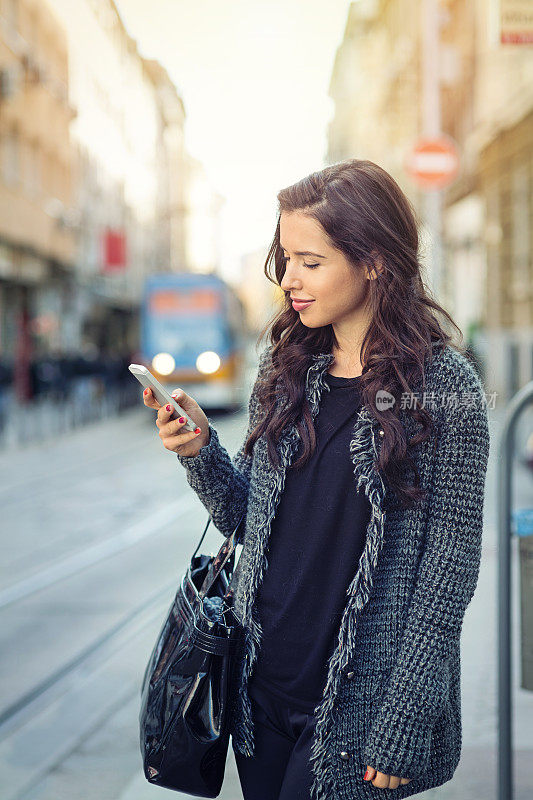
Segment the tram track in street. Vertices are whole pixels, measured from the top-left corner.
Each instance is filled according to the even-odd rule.
[[[126,529],[91,546],[59,559],[52,564],[16,582],[0,591],[0,609],[25,598],[38,591],[48,588],[73,575],[134,545],[149,536],[156,534],[165,525],[191,511],[197,502],[191,495],[170,504],[163,506],[159,511],[145,519],[138,521]]]
[[[7,707],[0,716],[0,769],[3,775],[2,800],[22,800],[48,771],[55,767],[118,708],[139,692],[142,675],[132,668],[132,660],[127,658],[128,648],[134,653],[139,647],[138,640],[144,638],[146,643],[142,650],[146,662],[155,636],[152,627],[156,620],[162,621],[177,588],[175,579],[156,591],[76,656]],[[125,677],[119,667],[125,663],[130,665],[131,674]]]
[[[107,450],[101,453],[87,457],[77,465],[74,475],[81,483],[84,479],[84,473],[87,468],[100,464],[109,464],[108,473],[116,471],[116,460],[118,455],[121,459],[129,453],[139,451],[144,443],[148,444],[153,438],[153,434],[144,427],[146,421],[141,415],[141,409],[136,409],[129,414],[127,419],[119,418],[115,421],[116,425],[129,428],[134,424],[141,430],[141,436],[145,435],[146,443],[138,437],[131,443],[112,450]],[[32,478],[33,487],[28,499],[37,502],[50,492],[50,485],[43,485],[45,482],[49,484],[65,476],[70,478],[73,474],[72,464],[51,468],[38,474],[33,467]],[[2,473],[3,462],[11,462],[15,457],[13,453],[0,451],[0,495],[2,503],[17,502],[17,496],[13,493],[18,489],[28,488],[28,477],[10,482]],[[26,458],[29,452],[34,458],[42,451],[43,456],[47,456],[51,446],[50,442],[36,444],[32,443],[17,455]],[[60,441],[55,444],[56,449],[71,448],[73,444],[73,439],[77,434],[82,444],[88,432],[86,428],[80,428],[64,441]],[[110,425],[110,420],[106,420],[99,423],[100,430],[92,431],[95,436],[101,435],[105,439],[106,433],[106,427]],[[97,475],[103,475],[100,470]],[[55,491],[59,493],[59,486]]]

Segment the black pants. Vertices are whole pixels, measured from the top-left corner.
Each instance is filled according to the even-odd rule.
[[[315,716],[287,706],[284,701],[251,682],[249,686],[249,694],[254,725],[255,754],[251,757],[245,756],[234,750],[235,759],[244,800],[310,800],[310,789],[312,781],[311,766],[309,762],[311,744],[315,721]]]

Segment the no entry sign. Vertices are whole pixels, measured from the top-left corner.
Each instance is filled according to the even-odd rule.
[[[459,171],[459,157],[456,145],[450,137],[443,135],[436,137],[419,139],[412,151],[407,154],[404,163],[404,167],[407,173],[420,188],[431,189],[436,189],[445,187],[452,183]]]

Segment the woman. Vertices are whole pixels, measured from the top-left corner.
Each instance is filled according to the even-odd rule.
[[[157,410],[157,424],[164,447],[176,453],[190,483],[223,535],[231,535],[246,509],[234,602],[245,631],[245,649],[233,688],[232,743],[245,800],[346,800],[410,796],[450,780],[459,762],[461,746],[460,634],[465,611],[475,589],[480,565],[484,486],[490,446],[484,388],[470,361],[438,323],[437,313],[455,323],[428,294],[421,277],[416,220],[411,205],[391,176],[371,161],[349,160],[318,171],[279,193],[279,220],[264,268],[268,279],[271,262],[286,300],[270,327],[270,343],[262,354],[249,405],[249,424],[244,444],[231,460],[216,431],[193,398],[178,390],[174,395],[201,429],[198,434],[181,431],[183,420],[169,421],[170,411],[147,396],[144,403]]]

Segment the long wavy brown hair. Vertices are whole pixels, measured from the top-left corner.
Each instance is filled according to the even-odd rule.
[[[419,257],[418,221],[413,206],[392,177],[383,168],[368,160],[349,159],[313,173],[278,193],[279,209],[276,229],[264,266],[265,276],[279,287],[285,272],[285,262],[280,244],[280,221],[282,212],[302,212],[318,222],[334,247],[343,253],[355,270],[382,268],[378,278],[367,281],[371,321],[361,345],[361,389],[363,402],[379,422],[384,432],[379,461],[376,465],[405,509],[425,498],[426,492],[421,488],[419,475],[409,450],[430,436],[435,424],[425,407],[419,405],[415,392],[408,413],[423,427],[409,440],[399,416],[401,395],[420,380],[425,387],[425,359],[434,346],[449,344],[461,352],[466,352],[439,323],[436,315],[441,315],[462,337],[462,333],[451,317],[431,296],[422,279]],[[254,442],[264,434],[271,464],[280,466],[276,443],[286,425],[296,425],[301,439],[301,454],[292,466],[295,470],[308,461],[316,446],[315,428],[305,394],[306,375],[314,354],[333,351],[338,343],[331,324],[314,329],[304,326],[286,291],[283,305],[259,335],[258,344],[268,332],[268,344],[272,345],[272,368],[258,378],[258,397],[262,410],[261,419],[245,442],[244,453],[251,455]],[[372,399],[384,388],[397,400],[391,407],[379,412]],[[406,463],[414,472],[414,484],[409,484],[402,476]],[[278,381],[288,402],[281,409],[277,401]],[[269,272],[273,263],[275,278]]]

